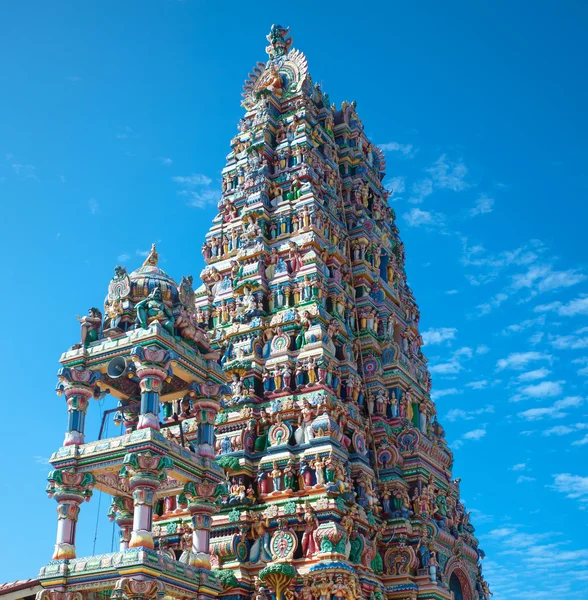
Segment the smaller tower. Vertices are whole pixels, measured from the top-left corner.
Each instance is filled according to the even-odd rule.
[[[129,275],[124,267],[117,266],[105,300],[105,320],[100,310],[93,307],[81,321],[81,341],[61,356],[57,392],[65,397],[69,418],[63,446],[50,457],[53,468],[48,477],[47,493],[57,501],[57,538],[51,562],[40,571],[40,600],[59,600],[62,593],[91,591],[126,600],[152,599],[164,597],[212,599],[223,587],[210,568],[209,538],[216,497],[224,491],[224,473],[214,462],[214,422],[219,409],[218,396],[225,391],[225,378],[203,332],[195,322],[192,277],[183,277],[179,285],[159,267],[155,244],[143,265]],[[97,557],[76,557],[77,524],[84,501],[89,501],[97,488],[113,497],[108,514],[120,529],[119,551]],[[118,400],[118,405],[105,411],[99,438],[87,440],[84,421],[92,400],[108,394]],[[164,515],[173,513],[184,508],[190,519],[180,527],[168,525],[163,537],[156,523]],[[102,435],[107,418],[122,426],[120,435],[103,439]]]

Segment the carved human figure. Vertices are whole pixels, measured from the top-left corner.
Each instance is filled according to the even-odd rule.
[[[162,327],[170,333],[170,335],[174,335],[174,328],[175,320],[171,310],[167,306],[164,302],[160,287],[155,287],[149,295],[135,306],[137,317],[137,322],[141,327],[146,328],[153,322],[159,322]]]
[[[91,343],[98,339],[99,334],[102,323],[102,314],[100,310],[93,307],[88,310],[88,315],[81,317],[77,314],[76,317],[81,326],[81,346],[86,347]]]

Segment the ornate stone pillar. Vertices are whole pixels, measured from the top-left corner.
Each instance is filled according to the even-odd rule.
[[[118,496],[113,498],[108,514],[111,521],[114,520],[120,529],[120,533],[119,550],[122,552],[128,549],[133,526],[134,512],[134,503],[132,498],[126,497],[120,497]]]
[[[84,435],[85,417],[89,399],[94,396],[97,381],[101,378],[101,372],[65,367],[58,370],[58,383],[56,389],[58,395],[64,394],[67,402],[69,419],[68,420],[68,429],[65,435],[64,446],[84,443]]]
[[[169,457],[147,452],[126,454],[121,476],[129,477],[129,485],[133,495],[133,506],[134,504],[132,531],[128,546],[130,548],[139,547],[154,548],[152,529],[153,508],[156,491],[166,479],[166,471],[173,467],[173,462]]]
[[[210,532],[212,521],[212,516],[218,509],[215,503],[215,499],[217,488],[217,483],[198,483],[190,482],[184,486],[184,491],[189,500],[188,509],[191,515],[192,535],[192,548],[190,558],[190,564],[195,567],[209,569],[211,568],[210,559]]]
[[[73,470],[52,470],[48,476],[48,484],[46,490],[49,497],[55,497],[58,503],[57,511],[58,521],[56,543],[52,559],[57,560],[71,559],[76,557],[75,544],[76,528],[80,507],[84,500],[88,501],[92,495],[92,489],[95,483],[95,477],[90,473],[77,473]]]
[[[135,363],[137,375],[140,381],[141,401],[139,418],[137,429],[151,428],[159,431],[159,398],[164,381],[171,379],[172,373],[170,362],[175,357],[175,353],[153,345],[148,347],[136,346],[131,352],[131,357]]]
[[[200,455],[215,460],[215,455],[214,444],[215,440],[214,427],[216,416],[220,408],[219,404],[216,400],[210,399],[199,399],[193,402],[193,414],[198,418],[198,451]]]

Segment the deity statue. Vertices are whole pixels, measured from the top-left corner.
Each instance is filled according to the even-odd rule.
[[[102,324],[102,314],[100,310],[93,307],[88,310],[88,315],[83,317],[76,315],[76,317],[81,326],[81,346],[85,348],[91,343],[97,340],[99,335]]]
[[[304,522],[305,526],[304,532],[302,538],[302,550],[305,557],[310,558],[319,551],[319,548],[316,539],[316,530],[318,527],[318,520],[315,513],[310,504],[306,503],[304,515],[298,514],[299,521]]]
[[[271,472],[271,476],[273,483],[273,492],[281,491],[281,479],[282,471],[278,467],[277,461],[273,461],[273,468]]]
[[[287,463],[283,471],[284,479],[284,486],[285,490],[289,490],[293,491],[296,473],[293,461],[292,459],[288,459]]]
[[[300,324],[300,331],[295,340],[297,350],[299,350],[304,347],[307,343],[305,335],[307,331],[308,331],[312,324],[310,317],[310,312],[306,310],[302,314],[302,316],[298,315],[298,320]]]
[[[163,300],[162,293],[160,287],[155,287],[149,295],[144,299],[136,304],[137,322],[142,328],[147,328],[152,322],[158,322],[170,335],[174,336],[174,328],[175,320],[172,311],[166,305]]]

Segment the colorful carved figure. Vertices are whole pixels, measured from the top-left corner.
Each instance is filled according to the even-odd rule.
[[[96,308],[89,308],[87,316],[81,317],[77,314],[76,317],[81,325],[81,346],[86,347],[91,343],[97,340],[99,335],[102,324],[102,312]]]

